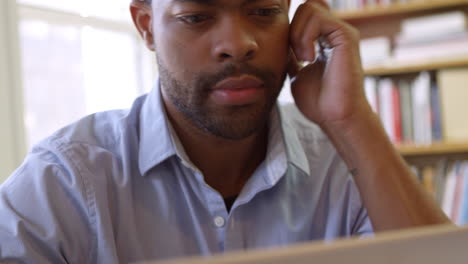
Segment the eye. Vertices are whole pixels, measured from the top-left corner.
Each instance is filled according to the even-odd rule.
[[[259,8],[254,10],[250,13],[253,15],[262,16],[272,16],[281,13],[281,10],[278,8]]]
[[[211,18],[207,15],[197,14],[193,14],[195,15],[191,15],[181,16],[177,18],[180,21],[184,23],[192,25],[201,23]]]

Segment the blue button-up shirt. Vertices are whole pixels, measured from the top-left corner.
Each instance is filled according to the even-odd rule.
[[[205,182],[202,174],[190,161],[166,117],[159,89],[155,88],[150,94],[138,98],[130,110],[99,113],[87,117],[59,131],[36,146],[23,163],[0,188],[0,261],[21,260],[31,263],[122,263],[196,255],[207,255],[229,251],[281,246],[312,240],[332,240],[339,237],[372,233],[372,227],[353,179],[344,163],[328,139],[318,127],[306,121],[293,106],[277,106],[272,113],[269,123],[268,147],[266,157],[248,181],[228,213],[222,196]]]

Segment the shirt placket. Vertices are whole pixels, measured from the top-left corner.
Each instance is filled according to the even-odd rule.
[[[226,226],[229,220],[229,215],[226,208],[224,201],[222,197],[219,193],[204,182],[201,183],[206,202],[206,205],[210,214],[210,225],[214,230],[216,234],[217,238],[217,247],[220,253],[225,251]],[[196,178],[201,179],[203,178],[200,172],[196,171],[195,174]]]

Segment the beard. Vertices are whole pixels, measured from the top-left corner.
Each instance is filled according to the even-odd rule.
[[[192,80],[186,81],[177,80],[158,57],[159,77],[164,93],[179,112],[183,114],[184,118],[190,122],[199,129],[218,137],[231,140],[238,140],[243,139],[266,127],[268,119],[283,85],[286,75],[286,70],[281,74],[276,74],[272,71],[267,69],[260,69],[247,64],[237,65],[229,64],[215,73],[199,73]],[[246,74],[254,76],[258,78],[264,82],[264,99],[253,104],[226,106],[217,105],[209,102],[210,94],[217,83],[229,77],[242,75],[240,74]]]

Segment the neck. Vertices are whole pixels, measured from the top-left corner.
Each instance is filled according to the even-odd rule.
[[[267,147],[268,129],[266,123],[263,128],[246,138],[238,140],[232,140],[219,137],[202,130],[197,127],[169,105],[165,105],[169,119],[186,153],[192,162],[203,174],[206,183],[216,190],[224,197],[231,197],[239,194],[246,182],[265,158]]]

